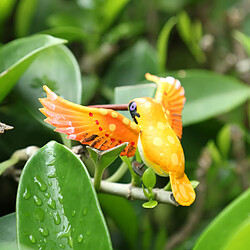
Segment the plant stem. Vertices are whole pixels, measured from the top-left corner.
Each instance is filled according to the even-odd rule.
[[[99,191],[100,189],[101,182],[104,169],[99,166],[96,166],[94,176],[94,186],[96,191]]]
[[[130,160],[127,156],[121,156],[122,161],[127,164],[129,170],[131,175],[132,181],[131,179],[131,184],[134,186],[139,186],[140,182],[140,176],[137,175],[133,170]]]
[[[134,185],[128,184],[114,183],[106,181],[101,181],[100,186],[100,192],[107,193],[111,194],[125,197],[132,200],[139,200],[148,201],[148,198],[144,195],[143,190],[144,189],[137,187],[132,186]],[[166,191],[159,189],[156,188],[151,191],[153,192],[155,196],[155,200],[159,202],[160,203],[171,204],[177,206],[179,205],[171,198],[172,196],[172,192]]]
[[[163,189],[166,191],[171,191],[171,182],[169,181]]]
[[[126,172],[128,168],[127,164],[124,162],[123,162],[115,173],[107,179],[105,180],[111,182],[116,182],[120,180]]]
[[[0,175],[8,168],[16,164],[17,162],[18,164],[19,159],[16,157],[11,157],[11,158],[1,163],[0,164]]]

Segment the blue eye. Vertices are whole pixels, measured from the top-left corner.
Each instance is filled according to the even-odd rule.
[[[135,111],[137,106],[136,103],[137,102],[132,102],[129,107],[130,111]]]

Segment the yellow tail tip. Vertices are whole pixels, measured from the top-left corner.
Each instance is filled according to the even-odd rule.
[[[172,173],[168,173],[170,174],[170,178],[172,190],[176,201],[181,205],[184,206],[189,206],[195,201],[196,195],[191,183],[185,174],[180,178],[176,178],[174,174]]]

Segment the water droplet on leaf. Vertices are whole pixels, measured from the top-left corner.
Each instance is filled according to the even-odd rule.
[[[24,193],[23,192],[23,196],[25,199],[29,199],[31,195],[29,190],[26,186]]]
[[[43,235],[41,236],[45,236],[45,237],[49,235],[49,232],[47,228],[39,228],[39,232]]]
[[[55,200],[54,200],[51,198],[50,197],[47,203],[50,208],[54,210],[56,209],[56,205]]]
[[[38,196],[34,195],[33,197],[36,205],[39,206],[41,206],[43,202],[42,201]]]
[[[36,243],[36,239],[34,235],[33,237],[32,233],[30,236],[29,234],[29,239],[31,243],[35,244]]]
[[[34,176],[34,181],[38,186],[41,191],[46,191],[47,190],[47,186],[41,178],[42,177],[37,176],[35,178]]]
[[[71,215],[72,215],[73,218],[76,214],[76,212],[77,211],[73,210]]]
[[[81,233],[78,237],[78,241],[80,244],[83,240],[83,235]]]
[[[54,223],[57,225],[59,225],[61,223],[61,219],[59,213],[57,212],[53,214]]]

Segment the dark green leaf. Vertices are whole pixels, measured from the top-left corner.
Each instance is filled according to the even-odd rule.
[[[9,214],[0,218],[0,249],[9,250],[15,250],[17,249],[16,236],[16,214],[14,213],[10,213],[12,214]]]
[[[108,231],[97,200],[96,194],[93,188],[89,175],[82,162],[67,148],[57,143],[52,141],[39,150],[36,154],[31,157],[24,167],[20,180],[17,197],[17,238],[18,246],[30,247],[32,249],[41,247],[51,249],[55,249],[59,247],[67,249],[112,249]]]
[[[250,193],[250,188],[223,210],[212,222],[205,230],[200,237],[197,242],[195,246],[194,250],[219,249],[226,249],[230,250],[237,249],[248,249],[249,245],[250,224],[249,215]]]
[[[35,60],[29,68],[23,75],[19,81],[16,89],[18,94],[17,95],[24,103],[28,110],[37,118],[41,121],[43,121],[45,117],[38,110],[41,106],[40,101],[39,103],[38,98],[47,96],[42,87],[46,85],[54,91],[59,95],[68,100],[80,104],[81,102],[81,98],[82,86],[80,72],[79,67],[73,55],[69,49],[66,46],[62,45],[60,46],[55,46],[46,50],[39,54]]]
[[[60,39],[56,38],[46,35],[38,35],[20,39],[11,42],[5,45],[0,48],[0,87],[0,103],[4,98],[11,90],[17,81],[32,62],[37,54],[41,51],[46,49],[52,46],[60,44],[65,43],[65,40]]]
[[[101,206],[104,211],[114,222],[121,231],[128,243],[129,243],[130,249],[135,249],[138,233],[138,219],[136,214],[130,202],[124,198],[107,194],[98,194]]]
[[[104,79],[104,84],[111,86],[117,86],[134,84],[139,82],[143,80],[146,72],[149,72],[153,74],[157,72],[157,54],[153,47],[145,40],[139,40],[135,45],[116,57],[109,68],[109,70]]]

